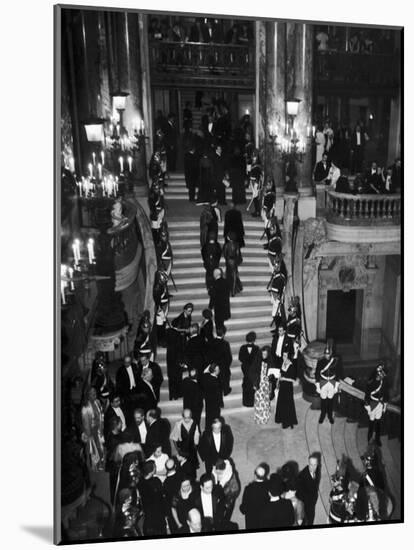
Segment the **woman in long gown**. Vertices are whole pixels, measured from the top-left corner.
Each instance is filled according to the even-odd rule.
[[[97,392],[95,387],[92,386],[87,390],[84,404],[81,410],[82,426],[83,429],[82,438],[86,446],[86,454],[88,458],[88,465],[91,471],[103,470],[105,457],[104,444],[104,417],[102,407],[97,397]]]
[[[296,365],[290,360],[288,352],[283,352],[283,362],[280,370],[279,387],[279,392],[277,400],[275,419],[275,423],[281,423],[283,429],[289,427],[291,428],[298,423],[296,413],[293,392],[293,385],[296,379]]]
[[[271,407],[270,400],[270,394],[269,369],[276,368],[270,354],[270,346],[264,346],[261,350],[261,354],[258,354],[257,359],[252,367],[252,383],[255,391],[254,402],[254,419],[257,424],[267,424],[269,420]]]
[[[230,287],[231,296],[233,297],[242,291],[243,287],[239,277],[238,267],[242,262],[242,258],[240,250],[235,234],[232,232],[227,236],[227,240],[223,248],[223,254],[226,264],[226,278]]]

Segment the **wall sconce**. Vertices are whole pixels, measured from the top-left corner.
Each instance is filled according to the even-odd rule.
[[[296,99],[292,98],[294,99],[286,100],[287,113],[289,115],[287,116],[296,117],[298,113],[299,104],[301,101],[300,99]]]
[[[117,111],[124,111],[126,107],[126,99],[129,95],[129,93],[125,92],[118,91],[112,94],[113,106]]]

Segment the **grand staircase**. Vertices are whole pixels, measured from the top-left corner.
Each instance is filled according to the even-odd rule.
[[[243,411],[241,387],[242,377],[238,356],[239,347],[245,343],[245,335],[252,330],[256,332],[258,345],[270,344],[271,340],[270,328],[271,318],[271,305],[266,286],[270,277],[266,253],[262,247],[263,221],[259,218],[252,218],[242,206],[242,212],[245,230],[245,246],[242,250],[243,262],[239,269],[243,290],[239,295],[231,299],[231,319],[226,322],[227,332],[226,338],[230,343],[233,354],[233,362],[231,368],[231,381],[232,393],[224,398],[225,405],[223,413],[227,415]],[[199,219],[202,207],[192,207],[192,214],[188,201],[187,208],[177,208],[179,202],[189,199],[183,176],[175,175],[171,179],[165,195],[168,209],[167,217],[171,244],[174,256],[173,276],[177,287],[177,293],[170,284],[170,290],[174,295],[170,303],[169,321],[180,314],[185,303],[190,302],[194,303],[193,322],[201,322],[201,311],[208,307],[209,299],[205,284],[205,272],[202,262],[199,235]],[[172,419],[180,415],[182,406],[181,400],[175,401],[168,401],[168,385],[164,382],[161,392],[161,405],[163,413]],[[165,357],[166,351],[163,347],[158,349],[157,360],[163,369],[164,377],[167,378]],[[223,245],[223,221],[219,226],[219,242]],[[227,199],[230,200],[231,190],[227,190]],[[178,210],[183,211],[182,215],[174,214]],[[224,259],[220,265],[224,270]]]

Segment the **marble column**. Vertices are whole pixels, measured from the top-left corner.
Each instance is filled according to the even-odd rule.
[[[394,160],[401,155],[401,98],[399,94],[397,97],[391,99],[390,119],[389,128],[388,153],[387,160],[387,164],[389,165],[393,164]]]
[[[297,185],[300,196],[310,196],[313,194],[312,187],[312,171],[311,138],[307,135],[311,136],[312,121],[313,88],[313,33],[311,25],[303,23],[296,23],[295,36],[295,60],[294,83],[294,97],[302,100],[299,106],[298,114],[295,120],[295,128],[302,141],[305,143],[305,152],[302,163],[297,163]]]
[[[149,57],[148,34],[148,15],[140,13],[138,15],[140,56],[140,62],[141,72],[140,76],[142,84],[142,106],[145,123],[146,134],[149,138],[146,142],[146,148],[145,146],[147,164],[149,161],[152,153],[153,137],[153,127],[152,104],[152,100],[150,78],[150,64]]]

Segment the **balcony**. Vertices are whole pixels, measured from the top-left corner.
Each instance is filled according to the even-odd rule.
[[[223,86],[234,86],[254,88],[255,84],[255,58],[253,45],[242,45],[186,42],[182,43],[166,41],[150,41],[149,48],[152,81],[156,83],[171,84],[178,82],[182,85],[190,85],[216,82]]]
[[[378,93],[383,95],[384,89],[393,89],[399,87],[400,81],[400,56],[391,54],[368,54],[332,51],[316,52],[315,67],[315,75],[317,82],[318,89],[338,89],[338,91],[343,91],[348,88],[355,90],[356,85],[360,91],[377,87]]]
[[[327,224],[328,237],[332,240],[344,242],[391,242],[400,241],[401,207],[401,194],[383,194],[379,195],[363,194],[355,195],[343,193],[338,193],[329,189],[325,189],[326,199],[325,209]]]

